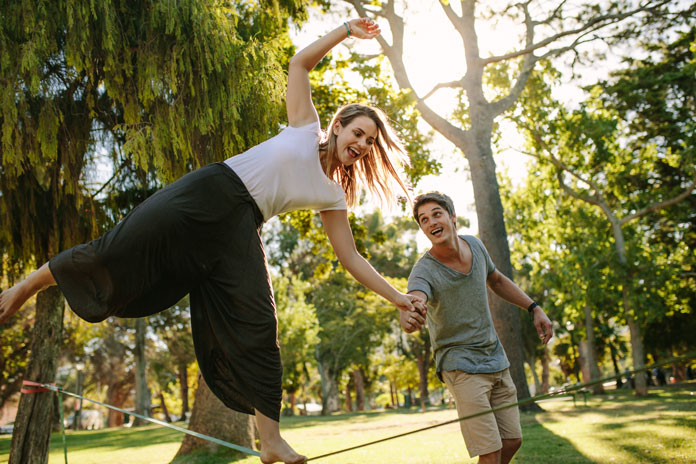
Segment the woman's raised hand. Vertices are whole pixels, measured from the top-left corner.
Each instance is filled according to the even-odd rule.
[[[362,39],[371,39],[379,35],[381,32],[379,25],[371,19],[367,18],[359,18],[351,20],[347,23],[350,29],[350,36]]]

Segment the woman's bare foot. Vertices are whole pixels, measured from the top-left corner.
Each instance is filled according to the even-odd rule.
[[[37,270],[33,272],[24,280],[18,283],[12,287],[0,293],[0,323],[3,323],[16,313],[29,298],[41,290],[56,284],[55,280],[46,263]]]
[[[265,464],[280,462],[287,464],[303,464],[307,462],[306,456],[299,455],[290,447],[284,439],[278,437],[279,440],[272,442],[261,442],[260,459]]]
[[[27,288],[23,281],[0,293],[0,323],[3,323],[18,311],[27,299],[33,295]]]
[[[287,464],[303,464],[307,461],[306,457],[296,453],[281,436],[279,430],[279,422],[264,415],[259,411],[255,409],[255,416],[259,432],[260,444],[260,459],[265,464],[280,462]]]

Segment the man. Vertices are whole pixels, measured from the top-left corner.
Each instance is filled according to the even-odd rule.
[[[540,306],[508,278],[497,270],[482,242],[474,236],[458,236],[456,230],[456,217],[452,200],[441,192],[432,192],[415,197],[413,209],[414,218],[433,246],[416,264],[409,277],[408,292],[428,301],[427,321],[435,358],[438,377],[445,382],[456,403],[459,417],[516,402],[516,390],[509,373],[509,362],[494,328],[488,304],[486,286],[508,302],[529,310],[542,342],[547,343],[552,336],[552,324]],[[479,463],[508,463],[521,445],[522,439],[518,407],[514,407],[459,422],[470,457],[479,456]],[[401,327],[409,333],[422,327],[418,316],[401,310]]]

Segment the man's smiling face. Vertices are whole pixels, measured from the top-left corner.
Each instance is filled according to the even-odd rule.
[[[444,243],[452,237],[452,233],[456,235],[456,216],[451,216],[446,209],[435,202],[427,202],[418,207],[417,217],[420,228],[426,235],[433,245]]]

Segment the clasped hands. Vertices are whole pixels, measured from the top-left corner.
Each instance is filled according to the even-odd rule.
[[[425,317],[427,313],[427,305],[424,299],[415,295],[407,295],[411,302],[415,310],[406,309],[402,309],[399,311],[400,315],[400,324],[403,330],[407,333],[411,333],[417,330],[421,330],[425,323]]]

